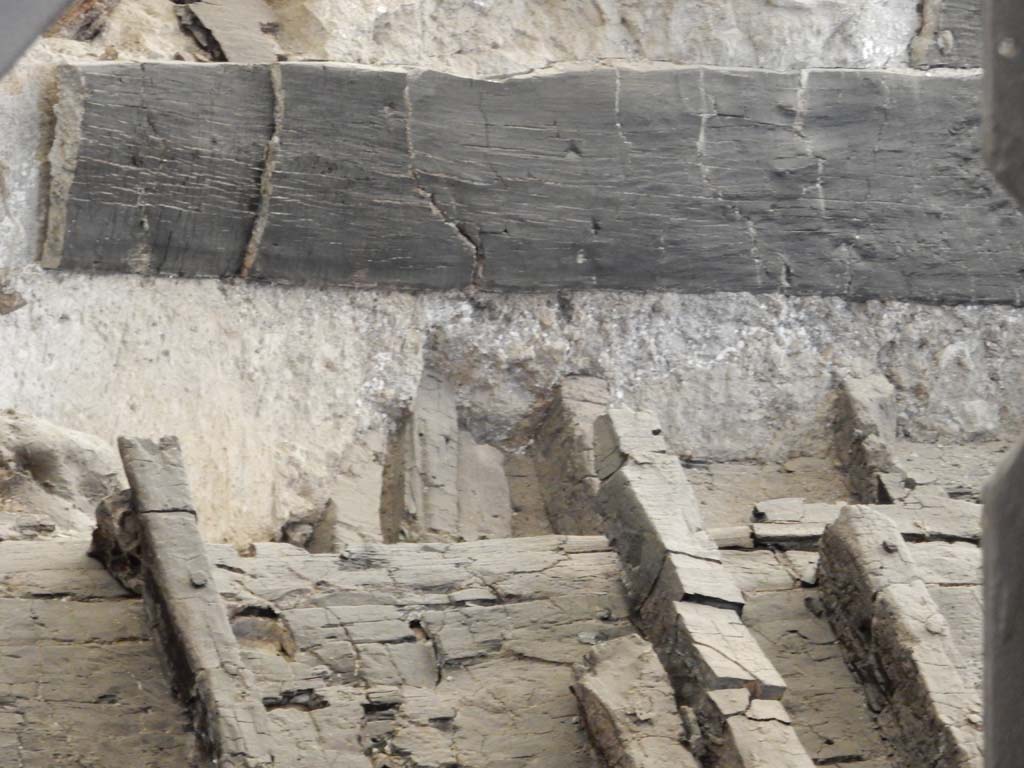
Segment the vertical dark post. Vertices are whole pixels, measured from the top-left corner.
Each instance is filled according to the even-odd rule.
[[[986,765],[990,768],[1015,768],[1020,765],[1021,751],[1019,728],[1024,711],[1024,561],[1021,555],[1021,545],[1024,541],[1024,442],[1008,456],[985,490],[983,536],[985,635],[984,664],[985,709],[984,713]]]
[[[987,0],[984,13],[985,36],[984,70],[984,134],[986,159],[994,175],[1014,196],[1018,202],[1024,202],[1024,4],[1016,0]]]
[[[1024,714],[1024,596],[1024,559],[1019,555],[1024,541],[1024,443],[1020,444],[1006,460],[985,492],[983,541],[985,628],[985,755],[988,768],[1014,768],[1020,765],[1020,724]],[[986,159],[994,175],[1020,203],[1024,202],[1024,3],[1019,0],[987,0],[984,9],[985,44],[984,65],[984,134]]]

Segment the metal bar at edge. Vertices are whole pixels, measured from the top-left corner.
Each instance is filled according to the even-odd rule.
[[[25,51],[70,4],[69,0],[0,0],[0,77],[1,79]]]

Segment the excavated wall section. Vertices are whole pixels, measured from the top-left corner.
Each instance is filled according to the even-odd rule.
[[[674,452],[720,459],[776,459],[824,452],[837,376],[881,372],[895,384],[901,433],[917,440],[970,440],[1010,434],[1024,425],[1024,409],[1012,384],[1024,376],[1024,356],[1018,344],[1024,312],[1012,306],[943,306],[774,295],[565,291],[513,296],[443,292],[413,295],[387,291],[244,285],[221,281],[62,273],[39,269],[47,207],[57,64],[205,58],[193,40],[179,29],[172,2],[127,0],[111,11],[105,27],[89,42],[52,37],[39,42],[0,84],[0,351],[0,404],[100,435],[177,433],[198,467],[196,502],[214,511],[201,522],[207,538],[242,542],[269,537],[291,515],[322,508],[353,475],[352,466],[381,457],[390,420],[412,401],[425,363],[448,369],[468,428],[479,441],[503,441],[544,410],[552,386],[567,372],[607,377],[614,401],[656,412]],[[924,3],[920,11],[939,21],[925,26],[913,4],[874,0],[770,5],[753,1],[664,3],[651,0],[605,0],[583,7],[531,2],[490,3],[309,0],[276,0],[281,50],[289,57],[429,68],[467,77],[497,77],[566,61],[620,67],[659,60],[716,67],[867,67],[900,70],[909,64],[909,42],[921,29],[925,41],[971,38],[969,3]],[[976,57],[960,44],[957,66],[977,66]],[[965,22],[965,31],[941,18],[954,9]]]

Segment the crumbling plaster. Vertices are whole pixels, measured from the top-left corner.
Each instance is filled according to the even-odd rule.
[[[470,76],[487,76],[534,69],[565,61],[648,60],[784,69],[807,67],[885,67],[906,65],[908,44],[919,24],[914,0],[574,0],[412,0],[278,0],[273,3],[285,20],[284,48],[300,48],[330,60],[378,64],[409,64]]]
[[[381,431],[414,394],[425,359],[447,368],[477,438],[506,439],[538,409],[560,375],[574,371],[607,376],[617,400],[657,412],[673,450],[721,459],[770,458],[825,451],[836,372],[885,373],[897,387],[901,429],[917,439],[972,439],[1013,432],[1024,420],[1014,389],[1024,374],[1024,354],[1018,346],[1024,311],[1010,307],[950,307],[738,294],[696,296],[606,292],[508,296],[289,288],[203,280],[54,274],[36,266],[44,214],[50,97],[56,61],[192,57],[198,50],[177,28],[171,4],[158,0],[124,0],[94,42],[44,39],[0,85],[0,296],[20,297],[1,306],[20,305],[0,318],[0,404],[111,439],[117,434],[178,434],[197,469],[195,490],[206,535],[214,540],[265,538],[289,515],[326,502],[336,475],[381,446]],[[658,58],[729,66],[898,65],[914,27],[912,2],[767,3],[736,0],[720,24],[718,3],[600,3],[581,15],[570,3],[382,3],[279,2],[284,47],[313,44],[297,20],[308,12],[320,20],[323,54],[333,59],[421,64],[472,75],[524,69],[559,59]],[[766,14],[806,20],[849,18],[846,23],[814,22],[787,37]],[[681,34],[683,18],[705,18]],[[550,49],[554,39],[569,40],[564,49]]]

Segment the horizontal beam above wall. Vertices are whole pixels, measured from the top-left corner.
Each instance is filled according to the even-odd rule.
[[[747,291],[944,302],[1021,302],[1024,228],[1021,216],[984,169],[980,149],[980,75],[826,69],[791,73],[694,67],[602,68],[550,72],[495,81],[470,80],[442,74],[311,63],[269,65],[104,63],[62,70],[45,266],[64,269],[197,276],[238,276],[275,282],[430,289],[542,290],[564,288],[665,289],[684,292]]]

